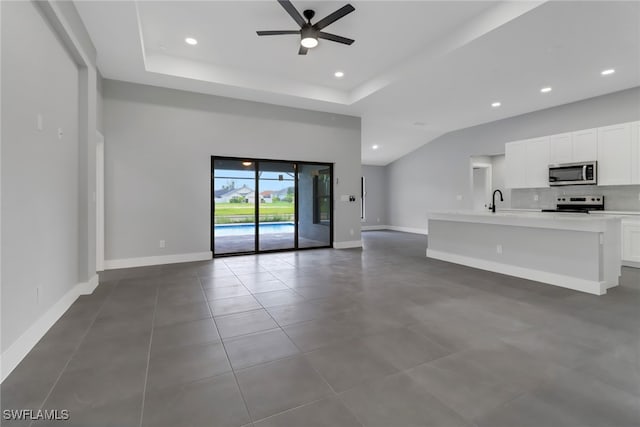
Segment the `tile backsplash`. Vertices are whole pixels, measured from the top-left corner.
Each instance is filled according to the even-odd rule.
[[[628,186],[590,186],[582,185],[580,186],[568,186],[548,188],[526,189],[511,189],[511,207],[522,209],[540,209],[555,208],[556,204],[556,197],[564,195],[605,195],[605,209],[613,211],[640,211],[640,185]],[[538,200],[534,200],[537,194]]]

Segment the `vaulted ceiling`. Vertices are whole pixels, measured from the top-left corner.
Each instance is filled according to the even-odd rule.
[[[362,163],[385,165],[446,132],[640,85],[640,2],[620,1],[351,1],[357,10],[324,30],[357,40],[351,47],[323,40],[305,56],[298,55],[299,36],[257,37],[255,30],[296,29],[296,24],[276,1],[75,1],[78,10],[98,51],[98,69],[108,78],[362,117]],[[317,20],[344,5],[345,1],[292,1],[298,10],[315,9]],[[184,42],[187,36],[199,40],[194,47]],[[602,77],[601,70],[614,68],[616,73]],[[344,78],[334,78],[334,71],[344,71]],[[553,88],[548,94],[539,92],[545,85]],[[495,100],[502,102],[499,108],[490,107]]]

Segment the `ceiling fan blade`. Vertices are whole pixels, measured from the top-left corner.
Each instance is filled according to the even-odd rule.
[[[324,39],[348,45],[351,45],[354,41],[355,40],[336,35],[324,32],[319,32],[318,34],[318,38]]]
[[[278,0],[278,2],[289,14],[298,24],[301,27],[305,25],[307,23],[303,16],[302,16],[292,4],[289,0]]]
[[[308,51],[308,48],[305,47],[301,45],[298,53],[300,55],[306,55]]]
[[[259,36],[263,36],[282,35],[295,34],[299,35],[301,31],[297,30],[275,30],[271,31],[256,31],[257,35]]]
[[[347,4],[341,8],[322,19],[314,24],[313,28],[317,30],[321,30],[341,18],[354,11],[355,9],[351,4]]]

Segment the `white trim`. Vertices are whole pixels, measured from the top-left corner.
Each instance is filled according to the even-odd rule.
[[[404,227],[398,226],[388,226],[389,231],[390,230],[417,234],[427,235],[428,231],[427,227],[421,228]]]
[[[640,262],[633,261],[629,260],[622,260],[622,265],[627,267],[636,268],[640,268]]]
[[[105,260],[105,270],[155,265],[168,264],[198,261],[209,260],[213,257],[212,252],[208,252],[188,253],[146,257],[121,259]]]
[[[48,310],[33,323],[29,328],[0,355],[0,382],[4,381],[7,377],[33,348],[47,332],[71,306],[76,301],[79,296],[91,294],[98,285],[98,275],[94,275],[88,282],[78,283],[64,295]]]
[[[389,226],[387,225],[372,225],[364,226],[365,225],[361,226],[361,230],[364,231],[384,230],[389,229]]]
[[[494,272],[527,279],[540,282],[597,295],[602,295],[606,293],[607,283],[603,281],[595,281],[584,279],[533,269],[505,264],[492,261],[475,258],[429,249],[426,252],[427,257],[432,258]]]
[[[104,136],[98,131],[96,131],[97,140],[96,147],[96,184],[95,195],[96,217],[96,271],[104,271],[104,250],[105,246],[104,241],[105,237],[104,218],[104,163]]]
[[[359,241],[352,241],[334,242],[333,246],[335,249],[339,249],[356,248],[362,247],[362,240],[357,240]]]

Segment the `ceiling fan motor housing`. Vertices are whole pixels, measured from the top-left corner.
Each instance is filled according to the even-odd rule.
[[[303,15],[307,20],[310,24],[311,19],[315,16],[315,12],[312,10],[308,9],[303,11]]]

